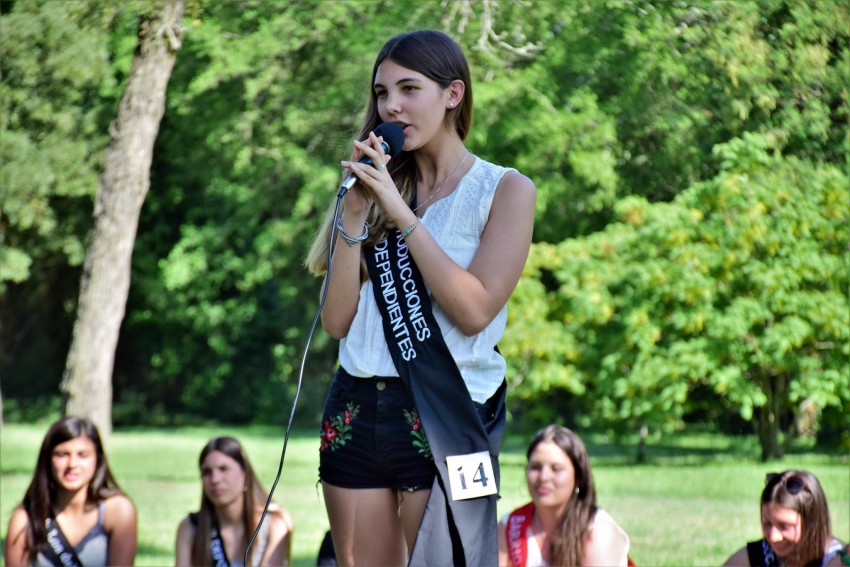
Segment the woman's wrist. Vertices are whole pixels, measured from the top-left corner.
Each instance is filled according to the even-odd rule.
[[[421,218],[409,209],[405,209],[398,217],[393,219],[396,225],[403,235],[404,231],[413,225],[421,222]]]
[[[369,225],[364,221],[358,227],[351,227],[352,222],[344,223],[344,216],[337,219],[336,227],[339,237],[343,239],[349,247],[363,242],[368,238],[369,232]]]
[[[422,217],[417,217],[413,223],[407,227],[401,230],[402,236],[406,239],[413,234],[413,233],[422,221]]]
[[[349,214],[347,211],[338,218],[337,222],[345,227],[346,230],[350,232],[355,231],[366,223],[367,215],[363,214],[364,215]]]

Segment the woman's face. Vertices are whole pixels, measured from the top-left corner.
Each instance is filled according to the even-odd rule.
[[[86,489],[92,480],[97,468],[97,451],[94,443],[90,438],[82,436],[66,441],[55,446],[51,453],[51,468],[53,476],[60,488],[70,492],[75,492],[81,489]]]
[[[802,536],[802,519],[800,514],[795,510],[781,506],[773,502],[762,505],[762,528],[764,537],[771,545],[775,553],[781,558],[789,557]]]
[[[201,464],[201,473],[204,493],[216,507],[220,507],[229,505],[243,497],[246,484],[246,476],[244,470],[236,460],[219,451],[212,451],[206,456]]]
[[[436,134],[447,132],[443,126],[445,115],[450,104],[457,105],[458,101],[450,100],[451,94],[449,89],[444,89],[436,82],[420,73],[401,66],[387,58],[378,66],[373,87],[376,96],[379,115],[382,121],[397,123],[403,130],[405,137],[404,151],[409,151],[422,147],[432,140]]]
[[[549,507],[564,508],[574,493],[575,487],[575,468],[567,455],[558,445],[551,441],[542,441],[536,445],[529,458],[527,469],[527,481],[529,493],[537,507]]]

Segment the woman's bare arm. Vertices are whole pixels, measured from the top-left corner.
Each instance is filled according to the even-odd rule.
[[[25,511],[22,507],[18,507],[13,513],[9,521],[6,537],[4,552],[5,565],[9,567],[24,567],[30,564],[29,555],[26,548],[29,519]]]
[[[109,537],[109,565],[116,566],[128,566],[134,564],[137,547],[137,518],[135,506],[127,496],[117,495],[109,498],[105,501],[104,516],[104,527]]]

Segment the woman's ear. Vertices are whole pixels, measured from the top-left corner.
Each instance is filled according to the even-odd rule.
[[[447,101],[446,103],[448,108],[454,108],[459,105],[462,100],[465,93],[465,84],[462,80],[456,79],[446,88],[447,96]]]

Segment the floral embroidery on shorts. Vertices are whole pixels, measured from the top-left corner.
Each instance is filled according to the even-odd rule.
[[[433,461],[433,458],[428,440],[416,409],[410,411],[404,410],[404,414],[406,421],[410,424],[411,428],[410,434],[416,439],[412,442],[422,456]]]
[[[324,422],[321,433],[321,445],[320,450],[323,451],[329,448],[333,452],[345,445],[346,441],[351,440],[351,422],[355,420],[359,411],[359,405],[354,405],[353,402],[349,402],[342,414],[339,414]]]

